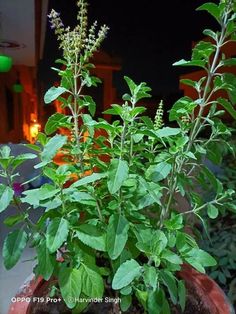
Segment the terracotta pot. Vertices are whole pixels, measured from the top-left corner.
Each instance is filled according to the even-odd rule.
[[[14,300],[12,300],[12,302],[8,311],[8,314],[27,314],[28,312],[30,301],[36,290],[40,288],[43,285],[44,281],[40,276],[36,281],[34,276],[33,274],[28,277],[24,283],[19,289],[16,295]]]
[[[198,313],[221,314],[233,314],[235,313],[232,307],[222,289],[218,286],[216,282],[206,275],[197,271],[188,264],[183,264],[182,269],[177,275],[179,278],[184,280],[186,287],[187,291],[188,299],[187,303],[191,302],[195,303],[196,309],[201,308],[201,309]],[[202,312],[204,308],[205,312]],[[192,314],[196,312],[192,311]],[[186,303],[186,308],[188,305]]]
[[[181,271],[177,273],[177,276],[185,281],[186,286],[187,290],[187,296],[186,309],[184,313],[199,314],[233,314],[235,313],[227,298],[224,293],[218,285],[208,276],[197,271],[188,265],[184,264]],[[48,287],[48,283],[41,278],[34,280],[33,276],[30,277],[32,278],[28,278],[19,291],[15,297],[20,298],[18,302],[12,303],[9,309],[8,314],[32,314],[32,303],[29,303],[29,300],[32,300],[35,295],[40,296],[44,295],[42,291]]]

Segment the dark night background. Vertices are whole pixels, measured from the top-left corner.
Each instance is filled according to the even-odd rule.
[[[208,13],[194,10],[207,1],[200,0],[140,1],[134,0],[89,0],[89,18],[92,23],[96,19],[99,25],[106,23],[110,28],[109,33],[102,46],[103,49],[110,54],[120,57],[122,61],[122,70],[114,76],[114,84],[120,95],[126,91],[122,76],[127,75],[137,82],[145,81],[152,89],[152,95],[164,95],[173,94],[178,92],[178,83],[179,75],[191,69],[173,67],[172,63],[182,58],[189,59],[191,56],[191,49],[192,41],[200,40],[203,37],[202,32],[204,28],[215,28],[214,20]],[[54,65],[54,60],[61,55],[57,48],[57,43],[53,32],[47,23],[46,43],[45,48],[44,59],[40,67],[40,75],[44,80],[48,88],[54,82],[52,81],[54,73],[49,67]],[[60,13],[65,26],[69,25],[74,26],[76,19],[77,9],[75,5],[76,0],[49,0],[49,13],[52,7]]]

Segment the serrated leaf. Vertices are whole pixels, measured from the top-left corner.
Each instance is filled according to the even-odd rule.
[[[81,280],[81,266],[80,269],[61,267],[60,269],[58,279],[59,277],[59,283],[60,291],[65,302],[68,308],[71,309],[75,307],[77,302],[75,301],[80,297],[82,281]]]
[[[128,237],[129,223],[126,218],[121,215],[115,214],[114,214],[110,217],[107,229],[107,248],[108,254],[112,260],[116,259],[121,253],[123,250],[127,241]]]
[[[116,272],[112,282],[112,288],[116,290],[122,289],[124,287],[128,285],[136,278],[140,276],[142,267],[133,259],[132,259],[125,262],[120,266]]]
[[[113,159],[110,164],[108,171],[108,183],[107,181],[109,191],[111,194],[115,194],[121,187],[124,181],[128,178],[129,168],[127,161],[120,159]]]
[[[80,241],[89,246],[99,251],[106,251],[106,239],[105,234],[104,234],[95,226],[87,224],[88,225],[80,225],[78,228],[77,227],[75,232]]]
[[[63,218],[61,218],[57,217],[52,220],[48,226],[46,233],[46,243],[48,248],[51,253],[55,252],[58,248],[60,248],[67,238],[69,230],[69,225],[68,221]]]
[[[104,284],[101,275],[85,265],[86,264],[82,264],[81,267],[82,271],[81,271],[82,291],[84,294],[92,298],[100,298],[103,296],[104,290]]]
[[[3,260],[5,268],[8,270],[15,266],[18,261],[19,260],[24,249],[27,243],[28,238],[27,234],[24,230],[20,229],[19,230],[15,230],[9,233],[4,241],[2,255],[3,253]]]

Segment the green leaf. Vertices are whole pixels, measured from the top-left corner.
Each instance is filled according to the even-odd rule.
[[[108,109],[102,113],[106,114],[109,114],[122,116],[123,110],[122,106],[121,106],[117,104],[112,104],[111,106],[112,108]]]
[[[157,287],[157,272],[155,267],[151,266],[144,265],[144,271],[143,275],[145,286],[146,284],[147,289],[151,289],[150,288],[155,291]]]
[[[187,96],[185,96],[176,101],[172,107],[170,111],[169,118],[170,121],[174,121],[177,120],[183,116],[185,116],[192,113],[194,109],[197,105],[192,99]]]
[[[202,60],[195,60],[189,61],[182,59],[178,61],[173,64],[173,66],[193,66],[200,67],[205,69],[205,67],[206,61]]]
[[[218,208],[214,206],[215,205],[209,203],[207,206],[207,213],[210,218],[213,219],[217,218],[217,217],[219,213]]]
[[[222,76],[223,81],[225,85],[224,88],[228,93],[230,100],[233,104],[236,104],[236,75],[235,75],[232,73],[224,73]]]
[[[206,11],[210,14],[219,22],[221,13],[221,11],[218,5],[214,3],[208,2],[209,3],[205,3],[196,9],[199,10],[197,11],[204,10]]]
[[[134,118],[147,110],[147,108],[139,106],[136,107],[130,111],[130,116],[131,114],[132,118]]]
[[[92,117],[93,115],[94,117],[96,110],[96,104],[91,96],[86,95],[86,96],[83,97],[83,105],[87,106],[89,111]]]
[[[0,164],[2,168],[6,170],[14,159],[14,156],[10,156],[11,151],[10,147],[3,145],[0,149]]]
[[[87,224],[85,225],[81,225],[77,228],[76,229],[76,235],[79,239],[81,241],[85,244],[99,251],[106,251],[106,241],[105,234],[104,234],[95,226]]]
[[[4,211],[9,205],[13,199],[14,193],[14,191],[9,187],[2,184],[0,184],[0,213]]]
[[[114,214],[110,217],[107,229],[107,248],[108,254],[112,260],[116,259],[119,256],[123,250],[127,241],[128,237],[129,223],[126,219],[126,218],[121,215],[115,214]]]
[[[69,90],[65,89],[67,88],[61,87],[54,87],[54,86],[50,88],[45,94],[44,98],[44,102],[47,104],[51,103],[53,101],[59,97],[57,96],[59,96]]]
[[[69,229],[69,225],[68,221],[63,218],[61,218],[57,217],[52,220],[48,226],[46,234],[46,240],[47,246],[49,250],[52,254],[54,252],[59,248],[60,248],[62,244],[66,241],[68,235]]]
[[[41,154],[42,162],[33,167],[36,168],[36,169],[46,165],[47,164],[52,161],[52,159],[56,154],[59,149],[65,144],[67,140],[67,136],[64,136],[57,134],[51,138],[50,139],[45,146]]]
[[[96,206],[96,200],[93,196],[88,193],[84,192],[76,191],[72,193],[70,191],[70,189],[68,189],[68,192],[72,194],[70,194],[70,201],[73,202],[78,202],[82,204],[92,206]]]
[[[69,121],[70,117],[63,115],[65,114],[58,113],[54,113],[56,114],[51,115],[48,120],[45,126],[45,132],[48,136],[49,135],[55,132],[58,128],[63,127],[70,127]]]
[[[46,244],[46,240],[43,240],[36,249],[37,253],[38,263],[38,267],[37,271],[45,280],[49,280],[51,277],[53,273],[56,262],[56,259],[54,255],[51,255],[48,249]]]
[[[211,42],[207,41],[199,41],[195,46],[193,50],[192,57],[193,60],[201,60],[203,59],[208,60],[211,55],[215,50],[216,49],[214,45]]]
[[[127,286],[123,288],[120,290],[121,295],[122,294],[123,295],[127,295],[131,294],[132,290],[132,287],[131,286]]]
[[[165,220],[164,223],[164,224],[167,228],[167,229],[171,230],[175,230],[182,229],[183,227],[183,216],[180,214],[176,214],[172,213],[171,218],[169,220]]]
[[[92,298],[100,298],[103,296],[104,290],[104,284],[101,275],[85,265],[86,264],[82,264],[81,267],[81,274],[82,288],[82,292],[86,295]]]
[[[10,157],[11,150],[9,146],[5,145],[1,147],[0,150],[1,157],[6,158]]]
[[[124,76],[124,78],[130,90],[131,94],[133,94],[135,89],[137,86],[132,79],[127,76]]]
[[[170,271],[166,270],[161,270],[159,273],[162,280],[164,284],[167,288],[170,295],[171,299],[174,304],[176,304],[178,299],[178,291],[176,283],[176,279],[172,273]]]
[[[203,29],[203,34],[212,38],[216,41],[217,39],[217,34],[213,31],[209,29],[205,29],[204,31]]]
[[[129,169],[127,161],[119,159],[113,159],[110,164],[108,171],[108,188],[110,193],[113,194],[114,194],[119,190],[123,183],[128,177]]]
[[[217,101],[221,104],[219,105],[223,106],[226,111],[236,120],[236,111],[232,105],[229,101],[223,98],[218,98]]]
[[[151,88],[147,86],[145,82],[142,82],[138,85],[133,82],[129,77],[125,76],[124,78],[126,81],[129,87],[132,97],[133,98],[129,98],[129,95],[124,95],[123,98],[125,100],[131,101],[133,104],[143,98],[148,98],[152,96],[148,93],[151,91]]]
[[[123,312],[124,312],[128,310],[131,304],[132,300],[132,299],[131,295],[123,295],[122,294],[120,303],[120,307],[122,311]]]
[[[24,162],[28,160],[34,159],[38,156],[37,155],[29,153],[27,153],[23,154],[17,155],[11,163],[11,165],[14,169],[16,168]]]
[[[103,178],[107,176],[107,173],[93,173],[92,175],[86,176],[81,179],[80,179],[71,185],[71,187],[77,187],[85,185],[98,181]]]
[[[162,162],[156,165],[151,165],[147,170],[146,175],[149,180],[156,182],[160,181],[164,179],[168,176],[172,169],[171,164],[170,164],[166,162]]]
[[[196,88],[195,87],[197,83],[197,82],[190,79],[182,79],[181,78],[180,83]]]
[[[60,269],[58,279],[59,277],[59,283],[60,291],[65,302],[68,308],[71,309],[75,307],[76,305],[76,300],[80,297],[82,281],[81,280],[81,266],[80,269],[62,267]]]
[[[116,290],[118,290],[128,285],[136,278],[140,276],[142,267],[133,259],[132,259],[125,262],[120,266],[115,274],[115,275],[112,282],[112,288]]]
[[[158,204],[161,205],[161,200],[162,194],[160,190],[160,186],[159,186],[153,182],[147,182],[143,177],[139,177],[139,182],[141,187],[145,189],[147,191],[151,198],[150,202],[151,204],[152,200]],[[145,203],[145,198],[143,201],[141,198],[140,202],[141,201],[139,205],[138,204],[138,208],[139,208],[141,204],[142,206],[144,201]],[[142,204],[141,203],[142,201]]]
[[[164,295],[164,291],[161,289],[158,290],[149,292],[148,294],[147,305],[148,310],[148,314],[163,314],[161,313],[170,314],[167,312],[162,312],[163,299]]]
[[[201,272],[205,272],[204,269],[204,267],[214,266],[217,264],[215,259],[209,254],[206,252],[202,250],[197,248],[194,248],[187,252],[187,253],[185,257],[185,260],[194,267]]]
[[[176,135],[180,133],[181,131],[181,129],[179,128],[175,128],[165,127],[161,129],[157,131],[156,130],[156,135],[161,138],[163,137],[167,137]]]
[[[186,291],[185,284],[183,280],[179,280],[178,283],[178,291],[179,303],[182,311],[183,313],[185,309],[186,297]]]
[[[44,184],[38,189],[25,190],[22,194],[26,196],[21,198],[22,201],[32,205],[34,206],[38,206],[39,205],[41,200],[45,200],[51,198],[57,194],[59,193],[60,189],[56,189],[55,186],[48,184]]]
[[[84,127],[85,125],[87,129],[91,138],[95,137],[94,136],[94,121],[90,115],[88,114],[83,114],[82,117]]]
[[[169,250],[165,249],[162,253],[161,258],[167,260],[167,261],[172,263],[175,264],[182,264],[182,260],[178,255],[173,252]]]
[[[220,63],[224,66],[235,66],[236,64],[236,58],[230,58],[228,59],[222,60]]]
[[[11,227],[19,223],[20,222],[24,221],[25,217],[26,216],[22,214],[18,214],[16,215],[10,216],[6,218],[3,222],[3,223],[9,227]]]
[[[147,291],[143,291],[136,288],[135,295],[140,303],[143,307],[145,310],[146,308],[146,302],[147,304],[148,295]],[[157,314],[156,312],[155,314]]]
[[[19,260],[24,249],[27,243],[28,238],[27,234],[24,230],[20,229],[19,230],[15,230],[9,233],[4,241],[2,255],[3,253],[3,260],[5,268],[8,270],[15,266],[18,261]]]

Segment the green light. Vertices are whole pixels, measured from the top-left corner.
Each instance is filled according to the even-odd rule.
[[[23,92],[23,88],[24,89],[22,85],[20,83],[16,83],[14,84],[13,84],[12,88],[13,92],[18,93],[19,93]]]
[[[10,70],[12,66],[12,58],[10,56],[4,55],[0,55],[0,72],[6,72],[10,71]]]

